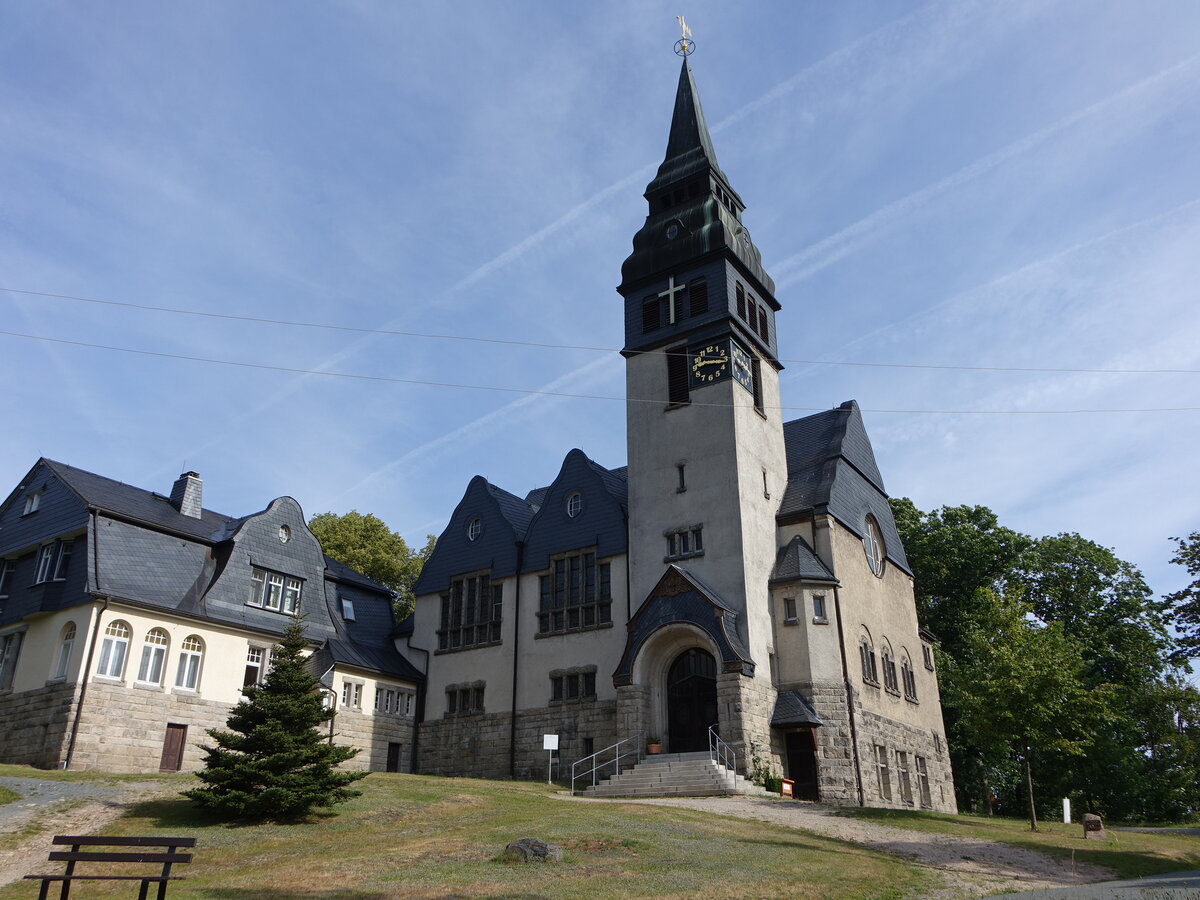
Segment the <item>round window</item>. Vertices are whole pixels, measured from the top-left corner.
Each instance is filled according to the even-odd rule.
[[[290,528],[286,525],[280,525],[278,532],[278,537],[281,543],[287,543],[290,539],[291,533]]]
[[[477,517],[472,517],[467,524],[467,536],[470,541],[474,541],[479,537],[482,532],[482,521]]]
[[[866,520],[866,526],[863,541],[868,562],[873,573],[878,577],[882,577],[885,551],[881,532],[874,517],[868,516]]]
[[[566,499],[566,512],[569,517],[573,518],[579,515],[582,509],[582,497],[578,490],[569,494]]]

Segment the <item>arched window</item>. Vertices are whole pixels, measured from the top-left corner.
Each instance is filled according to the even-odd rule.
[[[474,541],[479,537],[482,532],[482,520],[478,517],[472,517],[467,524],[467,536],[470,541]]]
[[[569,517],[573,518],[579,515],[582,509],[582,496],[580,492],[574,491],[569,494],[566,499],[566,512]]]
[[[175,686],[187,690],[196,690],[198,686],[199,674],[205,645],[197,635],[190,635],[182,642],[178,664]]]
[[[902,650],[901,673],[904,694],[906,699],[916,702],[918,699],[915,677],[915,672],[909,655],[907,650]]]
[[[884,564],[885,550],[882,535],[877,522],[873,516],[867,515],[866,520],[863,539],[866,556],[872,572],[878,577],[882,577]]]
[[[142,683],[160,685],[162,681],[167,650],[169,645],[169,637],[163,629],[155,628],[147,633],[143,647],[137,680]]]
[[[894,656],[891,647],[885,641],[881,649],[881,653],[883,665],[884,685],[885,689],[891,693],[895,694],[899,694],[899,683],[897,677],[897,670]]]
[[[71,657],[76,636],[76,626],[74,622],[68,622],[63,630],[61,642],[53,677],[55,679],[62,679],[66,677],[67,672]]]
[[[875,654],[869,634],[864,631],[859,638],[860,659],[863,681],[878,686],[878,678]]]
[[[112,622],[106,627],[96,672],[97,675],[115,678],[122,677],[126,658],[128,653],[128,645],[131,634],[131,628],[125,622],[117,620]]]

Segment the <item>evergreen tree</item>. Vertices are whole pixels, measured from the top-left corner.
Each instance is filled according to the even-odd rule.
[[[287,821],[303,818],[315,807],[329,806],[360,794],[347,786],[367,773],[342,771],[335,766],[355,756],[359,750],[331,743],[317,729],[334,715],[324,705],[319,683],[306,671],[303,654],[307,645],[301,618],[288,625],[274,653],[271,667],[263,684],[246,686],[242,691],[245,698],[231,710],[226,729],[207,730],[215,745],[204,745],[206,767],[198,775],[206,786],[184,792],[192,801],[224,818]]]

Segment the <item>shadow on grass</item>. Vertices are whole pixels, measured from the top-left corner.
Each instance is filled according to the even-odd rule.
[[[255,827],[266,824],[289,825],[312,825],[338,816],[337,810],[316,810],[306,818],[293,821],[258,820],[254,819],[236,820],[226,819],[211,811],[206,809],[183,797],[178,797],[139,802],[130,807],[128,816],[152,821],[154,827],[167,830],[217,828],[233,829]]]
[[[395,895],[384,893],[336,889],[324,891],[307,891],[301,892],[266,890],[259,888],[209,888],[201,891],[200,896],[222,900],[310,900],[315,897],[324,900],[385,900]]]

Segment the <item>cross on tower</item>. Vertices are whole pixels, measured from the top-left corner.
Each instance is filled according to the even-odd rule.
[[[667,290],[659,293],[658,297],[668,297],[669,315],[669,324],[674,324],[676,320],[676,300],[675,295],[686,289],[684,285],[675,285],[673,275],[669,279],[669,284]]]

